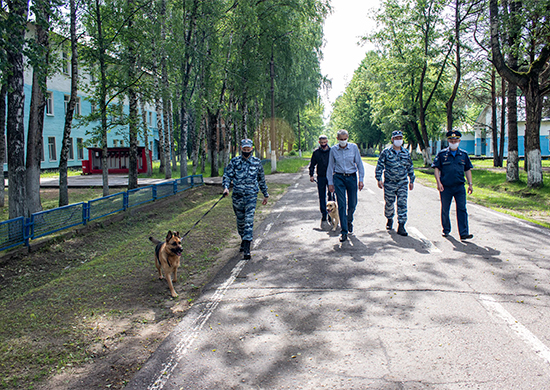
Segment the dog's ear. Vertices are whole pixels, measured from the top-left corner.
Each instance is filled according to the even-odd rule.
[[[180,233],[181,232],[177,231],[174,233],[174,237],[175,236],[179,238],[181,238]]]
[[[168,242],[173,236],[173,235],[172,231],[169,230],[166,237],[166,241]]]

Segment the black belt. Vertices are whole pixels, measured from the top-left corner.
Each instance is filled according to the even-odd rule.
[[[355,176],[356,174],[356,172],[347,174],[348,173],[342,173],[336,172],[335,175],[338,175],[346,177]]]

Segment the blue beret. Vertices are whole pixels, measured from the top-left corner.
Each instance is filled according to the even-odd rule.
[[[245,139],[241,140],[241,147],[253,147],[253,141],[250,139]]]
[[[461,135],[460,131],[456,130],[451,130],[446,133],[446,137],[449,138],[453,139],[457,139],[461,138],[462,135]]]
[[[403,136],[403,135],[402,131],[398,130],[394,131],[392,133],[392,138],[398,136]]]

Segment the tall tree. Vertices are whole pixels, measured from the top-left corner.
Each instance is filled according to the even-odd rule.
[[[8,3],[8,11],[5,21],[5,30],[9,35],[5,46],[6,58],[5,70],[7,75],[6,79],[7,87],[7,107],[8,113],[7,117],[8,163],[8,175],[9,185],[8,189],[9,205],[9,219],[27,215],[28,209],[26,202],[26,183],[24,110],[25,99],[24,86],[24,63],[23,56],[25,45],[25,35],[29,5],[28,0],[13,0]]]
[[[490,0],[490,13],[492,60],[499,74],[510,82],[518,86],[522,91],[525,97],[526,126],[525,131],[525,162],[528,166],[528,186],[533,187],[542,187],[543,181],[540,142],[540,125],[542,114],[542,97],[550,91],[550,69],[548,62],[550,55],[550,44],[548,40],[550,33],[547,29],[540,28],[539,24],[547,25],[549,16],[547,6],[538,2],[524,1],[523,5],[527,15],[527,24],[530,28],[531,37],[529,41],[528,54],[525,58],[528,62],[527,70],[522,72],[511,69],[506,62],[501,51],[500,36],[499,6],[497,0]]]
[[[0,141],[0,162],[3,166],[5,160],[6,154],[6,147],[5,149],[6,141],[5,135],[6,121],[6,101],[7,89],[2,76],[1,76],[0,81]],[[5,207],[5,186],[4,171],[1,175],[0,186],[0,207]]]
[[[31,45],[31,51],[29,51],[30,62],[32,66],[33,72],[31,99],[29,114],[29,122],[27,134],[26,175],[26,183],[27,205],[29,215],[42,210],[40,198],[40,181],[41,163],[43,151],[43,135],[44,119],[46,103],[46,93],[50,51],[49,42],[51,3],[47,0],[39,0],[32,3],[32,10],[35,15],[35,38]]]

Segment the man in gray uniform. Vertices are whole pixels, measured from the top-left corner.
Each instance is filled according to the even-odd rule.
[[[250,245],[253,238],[253,226],[257,197],[259,190],[263,193],[264,197],[262,204],[266,205],[269,197],[268,190],[265,180],[265,175],[263,167],[259,158],[252,156],[253,146],[252,140],[244,138],[241,142],[241,155],[233,158],[225,169],[222,183],[224,188],[223,195],[229,195],[229,187],[233,182],[233,191],[232,198],[233,208],[236,216],[238,232],[242,240],[240,250],[243,254],[243,259],[247,260],[251,258],[250,249]]]
[[[379,157],[375,172],[375,177],[378,182],[378,187],[384,189],[385,207],[385,215],[387,219],[386,229],[390,230],[393,226],[394,208],[394,204],[397,198],[398,228],[397,233],[403,236],[407,236],[408,234],[405,229],[405,224],[407,220],[407,203],[408,189],[413,191],[415,177],[412,160],[409,151],[402,147],[403,141],[403,135],[401,131],[393,131],[391,139],[393,145],[383,150]],[[382,174],[384,174],[384,181],[382,181]]]

